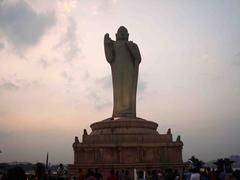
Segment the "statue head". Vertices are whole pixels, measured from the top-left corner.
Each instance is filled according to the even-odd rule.
[[[118,41],[119,40],[128,41],[128,37],[129,37],[128,31],[124,26],[120,26],[116,34],[116,40]]]

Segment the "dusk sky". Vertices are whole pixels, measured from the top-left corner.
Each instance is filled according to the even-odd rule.
[[[183,157],[185,161],[193,155],[204,161],[227,157],[231,155],[240,155],[240,7],[240,0],[234,0],[64,0],[0,0],[0,151],[0,162],[27,161],[35,163],[39,161],[44,162],[48,151],[50,163],[73,163],[73,152],[72,145],[75,136],[81,137],[85,128],[90,133],[90,124],[111,117],[113,103],[111,77],[111,69],[105,58],[103,46],[103,38],[105,33],[109,33],[111,38],[115,40],[115,34],[119,26],[123,25],[127,27],[130,35],[129,39],[138,44],[142,57],[140,66],[137,101],[137,116],[158,123],[158,130],[160,134],[166,133],[168,128],[172,129],[174,141],[179,134],[184,142]]]

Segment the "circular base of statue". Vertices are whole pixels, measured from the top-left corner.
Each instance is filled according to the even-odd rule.
[[[120,118],[110,118],[91,124],[90,128],[91,126],[92,131],[90,135],[94,135],[111,134],[158,134],[157,130],[158,124],[154,122],[150,121],[140,118],[118,117]]]

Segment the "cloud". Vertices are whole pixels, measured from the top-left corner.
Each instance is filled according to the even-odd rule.
[[[3,34],[6,39],[17,48],[20,49],[26,48],[37,44],[48,28],[52,27],[55,23],[56,20],[53,11],[46,14],[40,14],[36,12],[24,1],[19,1],[15,3],[10,3],[0,2],[0,33]]]
[[[31,87],[36,88],[36,87],[38,88],[43,85],[41,81],[37,80],[29,80],[17,77],[17,75],[15,74],[12,76],[10,76],[6,79],[1,79],[0,82],[0,91],[14,91],[22,89],[31,88]]]
[[[8,90],[6,91],[11,90],[15,90],[19,89],[19,86],[9,81],[2,80],[4,81],[2,82],[0,82],[0,91],[1,91]]]
[[[97,110],[102,110],[102,109],[110,106],[111,105],[111,101],[107,98],[102,96],[102,94],[96,91],[92,90],[91,89],[88,93],[88,97],[94,101],[94,104]]]
[[[13,136],[12,132],[6,132],[2,131],[5,129],[1,129],[0,135],[0,139],[5,139],[9,137]]]
[[[96,79],[96,83],[97,83],[103,87],[104,89],[108,89],[112,88],[112,79],[110,74],[106,76],[101,78]]]
[[[70,74],[65,71],[61,73],[61,76],[69,83],[71,83],[73,78],[72,77]]]
[[[80,49],[78,45],[77,38],[77,26],[75,20],[71,18],[69,18],[69,24],[66,32],[62,38],[56,46],[56,48],[58,48],[63,47],[65,51],[65,56],[66,60],[70,61],[74,59],[78,54],[80,51]]]
[[[233,61],[233,65],[240,66],[240,52],[238,53],[235,55],[234,54]]]
[[[0,51],[4,49],[5,45],[4,44],[0,42]]]
[[[46,60],[43,58],[42,58],[39,60],[39,64],[43,67],[41,68],[46,69],[49,65],[47,61],[48,60]]]
[[[82,79],[87,80],[90,78],[90,75],[87,69],[84,74],[84,78]]]
[[[117,0],[101,0],[103,1],[98,1],[92,6],[91,11],[93,15],[98,15],[102,13],[111,13],[113,11],[113,7],[117,4]]]
[[[57,6],[58,10],[61,15],[69,15],[75,7],[76,7],[77,3],[78,0],[59,0],[61,1],[57,1]]]
[[[112,100],[109,95],[111,94],[110,92],[112,89],[112,81],[111,76],[110,74],[100,78],[90,78],[89,75],[88,71],[87,71],[84,76],[86,76],[91,82],[92,85],[90,87],[86,88],[87,97],[94,105],[97,110],[101,110],[110,106],[111,106],[112,102]]]
[[[138,92],[142,94],[144,91],[145,93],[145,91],[147,87],[147,82],[140,79],[139,78],[138,87]]]

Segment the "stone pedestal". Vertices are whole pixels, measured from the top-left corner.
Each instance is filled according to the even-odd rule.
[[[94,123],[90,126],[93,131],[88,135],[85,129],[81,143],[76,136],[74,144],[73,145],[74,155],[74,164],[68,167],[70,176],[77,176],[78,170],[80,167],[85,173],[89,167],[93,170],[96,168],[106,177],[109,173],[110,169],[120,170],[122,169],[130,171],[130,175],[133,176],[133,169],[149,171],[152,170],[163,171],[168,168],[177,169],[180,173],[183,167],[182,154],[182,150],[183,144],[179,136],[176,141],[173,142],[171,130],[169,129],[166,134],[159,134],[157,131],[157,123],[139,118],[124,118],[114,119],[109,118],[109,119]]]

